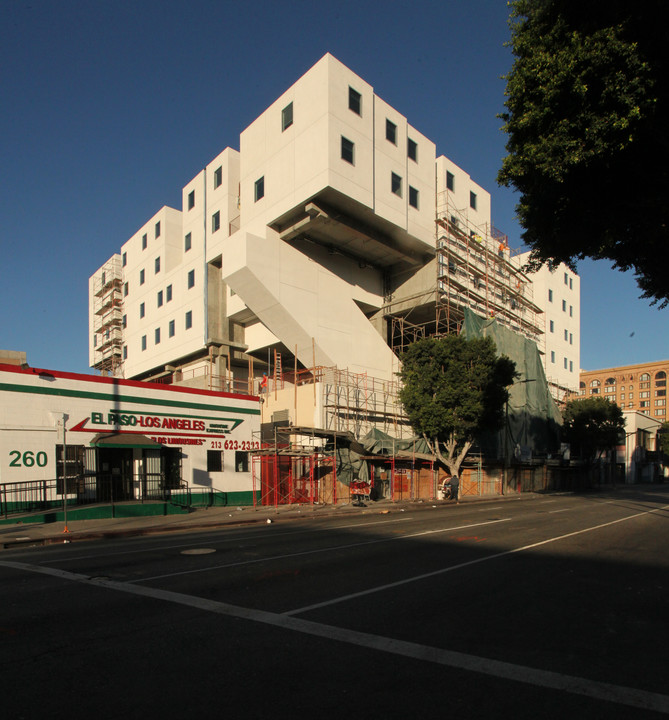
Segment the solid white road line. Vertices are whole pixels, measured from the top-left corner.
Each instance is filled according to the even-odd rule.
[[[669,696],[636,689],[484,658],[434,647],[337,627],[264,611],[234,606],[228,604],[150,587],[133,585],[109,580],[90,578],[86,576],[56,569],[30,565],[18,562],[0,561],[0,566],[42,574],[135,595],[173,603],[216,614],[243,619],[313,636],[410,658],[549,689],[557,690],[604,701],[669,714]]]

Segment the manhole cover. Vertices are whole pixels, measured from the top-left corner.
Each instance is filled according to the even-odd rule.
[[[181,550],[181,554],[188,555],[201,555],[214,553],[217,551],[212,548],[196,548],[194,549],[190,549],[182,551]]]

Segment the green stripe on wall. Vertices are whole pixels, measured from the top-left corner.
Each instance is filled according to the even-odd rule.
[[[220,406],[203,403],[192,403],[176,400],[166,400],[154,398],[144,398],[136,396],[88,391],[80,391],[60,388],[40,387],[6,383],[0,383],[0,390],[11,392],[53,396],[71,397],[107,401],[131,403],[168,407],[174,407],[221,412],[233,412],[252,415],[260,415],[260,409],[250,408],[241,408],[230,406]]]

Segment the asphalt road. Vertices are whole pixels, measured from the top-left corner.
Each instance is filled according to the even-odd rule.
[[[266,525],[195,533],[5,551],[0,554],[1,713],[8,718],[96,718],[207,717],[217,714],[248,718],[292,718],[311,712],[319,718],[493,717],[536,718],[649,718],[669,715],[669,485],[584,496],[535,496],[476,504],[425,506],[398,512],[277,522]]]

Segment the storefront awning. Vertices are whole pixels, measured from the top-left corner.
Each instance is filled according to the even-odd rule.
[[[90,444],[93,447],[113,449],[130,448],[157,449],[162,448],[161,444],[141,434],[129,433],[122,433],[104,433],[98,434],[91,439]]]

